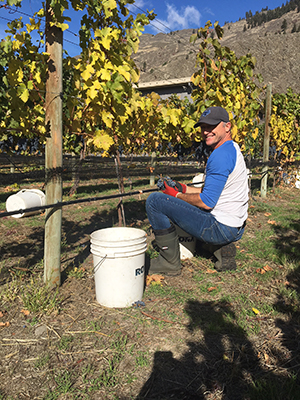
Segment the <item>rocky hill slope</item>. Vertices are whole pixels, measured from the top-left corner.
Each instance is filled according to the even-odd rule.
[[[223,27],[224,33],[221,44],[227,46],[239,56],[250,53],[257,58],[255,73],[260,73],[263,77],[265,84],[272,82],[273,92],[285,93],[289,86],[296,92],[300,93],[300,32],[292,32],[294,26],[300,27],[300,12],[292,11],[279,18],[265,23],[249,30],[245,19],[232,23],[228,23]],[[191,76],[195,70],[196,57],[198,49],[197,42],[193,45],[188,41],[193,33],[193,29],[187,29],[166,34],[160,33],[155,35],[147,34],[142,35],[139,50],[134,59],[141,71],[140,82],[148,82],[178,78],[183,78]],[[286,19],[286,28],[284,33],[281,26]]]

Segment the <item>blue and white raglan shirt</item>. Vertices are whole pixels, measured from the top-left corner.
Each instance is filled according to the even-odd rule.
[[[235,227],[241,227],[246,220],[248,215],[248,191],[249,193],[246,165],[238,144],[231,140],[224,143],[213,151],[208,160],[206,169],[204,186],[200,197],[204,204],[211,208],[211,212],[215,217],[217,221],[228,226]]]

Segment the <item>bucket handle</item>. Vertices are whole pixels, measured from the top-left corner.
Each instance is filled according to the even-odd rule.
[[[93,270],[94,274],[96,273],[99,268],[105,260],[107,256],[107,254],[94,266]]]

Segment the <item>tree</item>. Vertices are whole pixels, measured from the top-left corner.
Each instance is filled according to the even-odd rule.
[[[62,71],[69,71],[68,92],[66,98],[66,116],[70,119],[64,123],[66,142],[75,134],[88,140],[102,151],[107,151],[115,141],[114,135],[118,125],[122,125],[131,114],[130,101],[133,95],[132,82],[138,82],[139,72],[131,57],[132,53],[138,50],[139,38],[144,27],[154,15],[138,15],[134,21],[126,6],[129,0],[104,0],[100,3],[91,0],[85,1],[77,0],[70,1],[74,9],[86,12],[81,21],[80,37],[81,53],[78,59],[66,57],[63,66],[55,62],[50,53],[41,50],[43,39],[38,46],[32,44],[32,31],[37,30],[42,39],[44,33],[41,29],[41,18],[47,16],[46,22],[47,32],[51,34],[46,36],[46,51],[58,41],[62,43],[62,31],[68,28],[67,19],[63,14],[70,4],[55,0],[46,4],[46,10],[41,9],[24,28],[21,19],[12,22],[9,27],[10,36],[1,42],[1,50],[6,59],[2,64],[6,73],[3,79],[6,89],[7,109],[0,126],[5,133],[11,126],[20,137],[39,137],[45,141],[49,131],[52,138],[55,109],[51,107],[58,99],[60,104],[64,94],[60,84],[56,93],[51,93],[48,86],[45,99],[45,82],[57,72],[57,81],[62,82]],[[52,235],[56,238],[54,246],[45,246],[45,282],[52,286],[60,284],[60,239],[61,211],[55,224],[48,225],[48,215],[55,214],[55,210],[47,214],[45,236],[51,229]],[[46,178],[50,185],[56,180],[61,188],[61,167],[62,153],[61,142],[52,140],[56,162],[51,170],[51,164],[46,164]],[[61,198],[49,198],[46,190],[46,203],[60,202]],[[46,260],[56,259],[51,268],[46,268]],[[20,0],[9,0],[9,5],[13,3],[20,6]],[[53,173],[58,175],[56,179],[52,178]],[[50,152],[47,147],[46,160]],[[105,131],[108,126],[110,135]],[[49,101],[49,93],[53,100]]]
[[[212,25],[209,20],[204,28],[199,29],[197,35],[192,36],[191,41],[195,42],[198,38],[201,40],[197,60],[198,71],[192,76],[192,81],[196,88],[193,92],[192,95],[197,110],[196,114],[202,113],[208,106],[222,106],[228,110],[233,122],[232,133],[235,140],[240,143],[242,150],[248,150],[246,137],[250,134],[255,139],[258,133],[255,123],[258,119],[258,113],[261,107],[259,99],[260,89],[257,84],[261,77],[253,75],[253,70],[256,62],[255,58],[248,54],[239,58],[227,47],[221,46],[219,39],[221,39],[223,34],[223,30],[216,22],[214,26],[217,38],[212,40],[209,36],[209,29]]]
[[[289,87],[286,94],[274,94],[272,102],[272,116],[270,121],[271,131],[271,143],[276,147],[277,151],[281,151],[283,155],[286,159],[293,158],[299,150],[300,142],[300,94],[294,93]]]
[[[286,33],[287,26],[287,22],[286,19],[284,19],[281,26],[281,31],[284,33]]]
[[[81,27],[79,31],[81,51],[79,58],[65,57],[63,67],[64,75],[69,77],[64,92],[64,148],[73,151],[79,151],[82,140],[78,141],[78,137],[88,139],[93,138],[100,151],[106,151],[113,142],[113,138],[105,134],[105,126],[111,126],[113,120],[122,125],[131,112],[126,105],[132,93],[132,83],[138,80],[139,72],[131,57],[132,53],[138,51],[139,39],[144,27],[155,15],[151,13],[137,15],[135,19],[130,15],[126,6],[130,0],[106,0],[99,3],[93,1],[73,0],[71,4],[75,10],[82,11]],[[16,144],[20,137],[25,138],[39,137],[42,150],[46,132],[44,121],[45,109],[45,77],[47,72],[45,68],[48,56],[43,49],[43,31],[40,26],[46,12],[42,9],[30,19],[30,23],[24,26],[21,19],[8,24],[8,37],[0,43],[4,58],[2,64],[6,72],[4,79],[6,89],[7,112],[1,122],[1,134],[4,138],[14,129],[14,139]],[[69,4],[56,0],[53,4],[55,25],[67,30],[69,18],[64,15],[68,10]],[[32,37],[33,30],[42,38],[38,45],[33,44]],[[20,0],[10,0],[9,4],[21,5]]]

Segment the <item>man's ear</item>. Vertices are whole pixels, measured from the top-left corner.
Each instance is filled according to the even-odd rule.
[[[225,126],[226,132],[226,133],[230,132],[231,128],[231,123],[229,122],[227,122]]]

